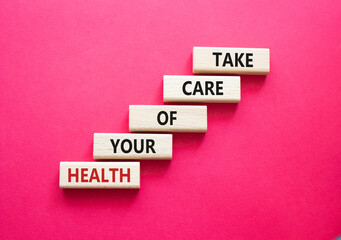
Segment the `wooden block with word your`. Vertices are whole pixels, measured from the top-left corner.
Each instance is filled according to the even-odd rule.
[[[193,47],[193,73],[198,74],[243,74],[266,75],[270,72],[270,50],[261,48],[230,48],[208,47]]]
[[[147,132],[151,131],[162,132],[207,132],[207,106],[182,106],[160,105],[129,105],[129,130],[132,132]]]
[[[165,75],[163,78],[163,102],[199,102],[232,103],[240,102],[241,93],[240,84],[240,76],[187,76]]]
[[[140,162],[60,162],[60,188],[140,188]]]
[[[163,159],[167,160],[172,158],[172,134],[133,134],[111,133],[95,133],[94,136],[93,155],[94,159]]]

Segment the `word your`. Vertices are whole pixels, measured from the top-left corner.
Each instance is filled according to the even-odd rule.
[[[115,182],[116,180],[116,174],[114,173],[118,172],[118,177],[120,182],[124,182],[123,181],[124,176],[127,180],[127,182],[130,182],[130,168],[127,168],[127,172],[123,174],[123,168],[110,168],[108,169],[111,174],[106,174],[105,172],[105,168],[101,168],[100,174],[96,168],[93,168],[90,173],[88,168],[76,168],[74,172],[72,174],[72,169],[68,167],[68,182],[71,182],[73,179],[76,183],[79,182],[90,182],[90,183],[95,181],[98,182]],[[112,176],[107,176],[110,175]]]
[[[235,53],[234,59],[234,63],[230,53],[227,52],[222,63],[222,67],[224,67],[227,65],[229,65],[231,67],[239,67],[240,64],[240,67],[253,67],[252,61],[254,60],[250,57],[253,57],[253,53],[244,53]],[[219,61],[220,57],[222,54],[222,52],[213,52],[212,54],[216,56],[216,66],[219,67]],[[244,59],[245,63],[244,65],[243,60]],[[246,57],[244,58],[242,57],[244,56]]]
[[[120,150],[124,153],[129,153],[132,151],[134,151],[136,153],[141,153],[145,151],[147,152],[145,153],[153,152],[151,153],[156,153],[154,148],[155,142],[153,139],[139,139],[141,140],[134,139],[133,142],[129,139],[125,139],[121,141],[121,145],[120,143],[119,145],[120,139],[116,139],[116,142],[114,139],[110,139],[111,143],[113,147],[113,153],[117,153],[118,152],[118,148],[120,145]],[[138,142],[139,140],[140,142],[140,143]]]
[[[192,95],[223,95],[223,92],[219,90],[223,90],[223,85],[222,87],[223,81],[216,81],[215,83],[211,81],[205,81],[205,85],[203,87],[202,84],[200,81],[196,81],[194,87],[193,91],[188,91],[188,88],[186,88],[188,85],[192,85],[192,81],[185,81],[183,85],[182,90],[184,94],[189,96]],[[215,86],[215,92],[214,89],[214,84]],[[216,86],[215,84],[216,82]]]

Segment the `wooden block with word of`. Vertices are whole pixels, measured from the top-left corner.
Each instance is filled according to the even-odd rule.
[[[59,181],[60,188],[140,188],[140,162],[60,162],[60,183]]]
[[[94,133],[94,140],[93,155],[94,159],[172,159],[172,134],[130,134],[98,133]]]
[[[233,103],[240,102],[241,91],[240,86],[240,76],[187,76],[165,75],[163,79],[163,101],[166,102],[220,102],[228,103],[231,102]]]
[[[163,132],[207,132],[207,106],[182,106],[160,105],[129,105],[129,130],[132,132],[146,132],[150,131]]]
[[[193,73],[198,74],[243,74],[266,75],[270,72],[270,50],[261,48],[230,48],[208,47],[193,47]]]

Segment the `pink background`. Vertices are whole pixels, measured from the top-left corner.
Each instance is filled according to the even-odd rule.
[[[341,1],[333,1],[192,1],[83,1],[14,1],[0,0],[0,77],[1,81],[0,104],[0,239],[264,239],[333,239],[341,234],[341,57]],[[192,46],[265,47],[271,49],[271,73],[267,76],[242,76],[242,101],[238,104],[208,104],[208,132],[204,134],[174,134],[174,155],[172,161],[141,161],[141,190],[63,190],[58,187],[59,161],[92,161],[93,132],[128,132],[128,105],[133,104],[162,104],[162,78],[164,74],[192,75]]]

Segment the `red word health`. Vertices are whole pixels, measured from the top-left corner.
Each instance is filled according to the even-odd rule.
[[[76,168],[74,169],[68,168],[68,182],[82,182],[80,183],[89,182],[104,182],[102,183],[109,182],[116,182],[118,181],[123,182],[124,177],[126,180],[126,182],[130,182],[130,168],[127,168],[125,173],[122,168],[109,168],[108,171],[110,172],[106,172],[104,167],[100,169],[94,168],[93,168],[89,170],[89,168]]]

